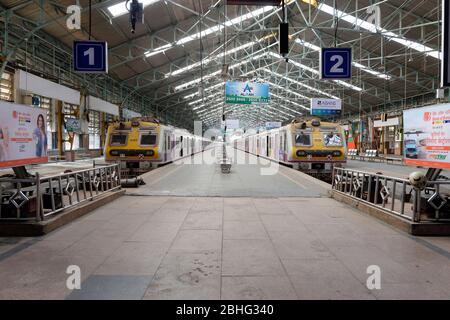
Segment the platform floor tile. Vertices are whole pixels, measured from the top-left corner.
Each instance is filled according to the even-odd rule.
[[[343,204],[327,198],[194,197],[125,196],[46,236],[35,238],[0,239],[3,249],[0,253],[0,299],[294,299],[450,299],[450,265],[449,238],[413,237]],[[81,271],[81,290],[69,290],[65,284],[69,276],[66,271],[70,265],[79,266]],[[369,290],[366,285],[369,275],[366,268],[375,265],[381,268],[381,290]]]
[[[81,290],[76,290],[67,297],[68,300],[112,300],[116,299],[125,300],[134,300],[142,298],[152,278],[147,276],[101,275],[93,275],[83,282]]]

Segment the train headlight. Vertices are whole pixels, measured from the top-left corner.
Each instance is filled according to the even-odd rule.
[[[119,156],[119,151],[117,150],[111,150],[110,153],[111,156]]]
[[[297,156],[300,157],[305,157],[307,156],[307,152],[302,150],[298,150],[296,153]]]
[[[155,152],[152,150],[147,150],[145,153],[146,156],[151,156],[149,157],[154,156]]]
[[[336,157],[340,157],[342,154],[342,152],[340,151],[333,151],[332,154],[332,156]]]

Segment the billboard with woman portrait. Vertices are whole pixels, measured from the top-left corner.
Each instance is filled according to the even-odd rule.
[[[47,150],[48,146],[47,138],[46,125],[47,111],[44,109],[6,102],[0,101],[0,168],[11,167],[48,162]]]

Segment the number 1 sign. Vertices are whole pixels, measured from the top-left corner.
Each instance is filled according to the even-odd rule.
[[[352,63],[352,52],[351,48],[322,48],[320,58],[320,69],[321,79],[351,79]]]
[[[74,41],[73,48],[73,64],[75,72],[92,73],[108,73],[108,50],[106,42],[98,41]]]

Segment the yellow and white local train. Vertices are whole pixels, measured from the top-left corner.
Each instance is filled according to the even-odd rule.
[[[347,155],[343,128],[339,124],[327,122],[322,122],[316,118],[311,120],[295,120],[290,124],[283,127],[254,134],[246,134],[242,137],[234,140],[234,147],[249,153],[276,161],[313,175],[330,175],[334,166],[341,166],[346,163]]]
[[[202,137],[196,136],[190,133],[186,130],[160,124],[156,119],[135,119],[131,121],[116,122],[109,125],[105,145],[105,160],[108,162],[120,162],[124,168],[143,169],[147,169],[154,168],[203,151],[210,141]]]

